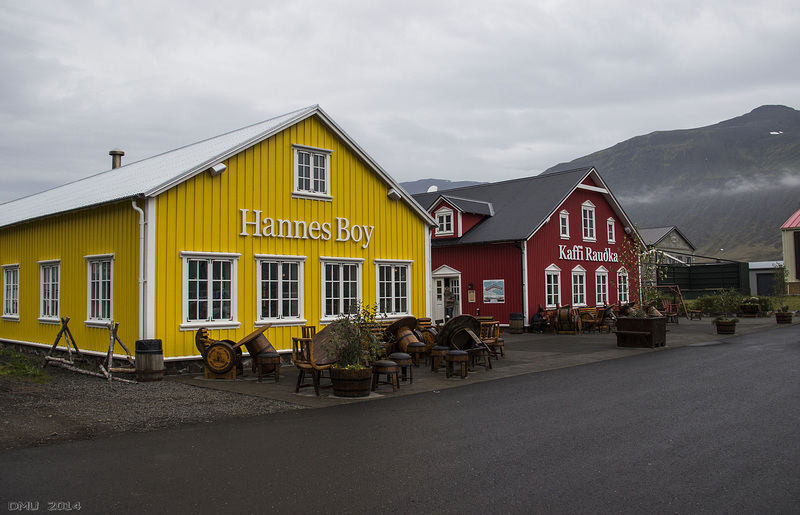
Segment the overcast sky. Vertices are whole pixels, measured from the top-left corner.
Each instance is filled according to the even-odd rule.
[[[673,0],[660,2],[613,0],[550,0],[254,1],[140,0],[133,2],[73,0],[3,0],[0,4],[0,156],[0,203],[110,169],[109,150],[120,147],[129,163],[314,104],[318,104],[399,183],[429,177],[454,180],[495,181],[535,175],[548,168],[649,132],[704,126],[741,115],[763,104],[781,104],[800,109],[800,4],[795,0]]]

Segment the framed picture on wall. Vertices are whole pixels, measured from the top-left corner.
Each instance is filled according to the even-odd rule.
[[[505,291],[504,280],[483,280],[483,303],[505,303]]]

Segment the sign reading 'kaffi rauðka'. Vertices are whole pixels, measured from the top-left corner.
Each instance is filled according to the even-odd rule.
[[[569,249],[566,245],[559,245],[559,259],[564,260],[602,262],[619,262],[619,258],[617,253],[612,251],[610,248],[606,248],[602,251],[596,251],[590,248],[579,245],[575,245]]]
[[[328,241],[333,237],[335,231],[336,237],[335,241],[341,242],[352,241],[356,243],[362,243],[362,250],[368,247],[375,230],[375,226],[357,225],[351,225],[350,221],[346,218],[337,217],[335,229],[331,222],[288,220],[267,217],[261,218],[261,210],[253,210],[253,217],[248,216],[249,209],[240,209],[241,217],[241,236],[248,236],[305,239],[309,239]]]

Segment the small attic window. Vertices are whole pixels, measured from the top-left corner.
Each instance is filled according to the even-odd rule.
[[[453,213],[452,209],[447,208],[443,208],[436,211],[435,216],[437,223],[437,227],[435,233],[436,236],[451,236],[454,234],[453,221]]]
[[[298,145],[293,145],[294,169],[294,188],[293,195],[298,197],[318,199],[331,200],[330,189],[330,158],[334,151]]]

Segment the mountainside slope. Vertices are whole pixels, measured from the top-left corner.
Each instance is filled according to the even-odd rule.
[[[601,151],[548,169],[544,174],[584,166],[595,166],[629,215],[639,227],[678,226],[698,249],[698,255],[740,260],[764,260],[781,259],[780,227],[800,206],[800,111],[784,106],[762,106],[745,115],[703,128],[657,132],[633,138]]]

